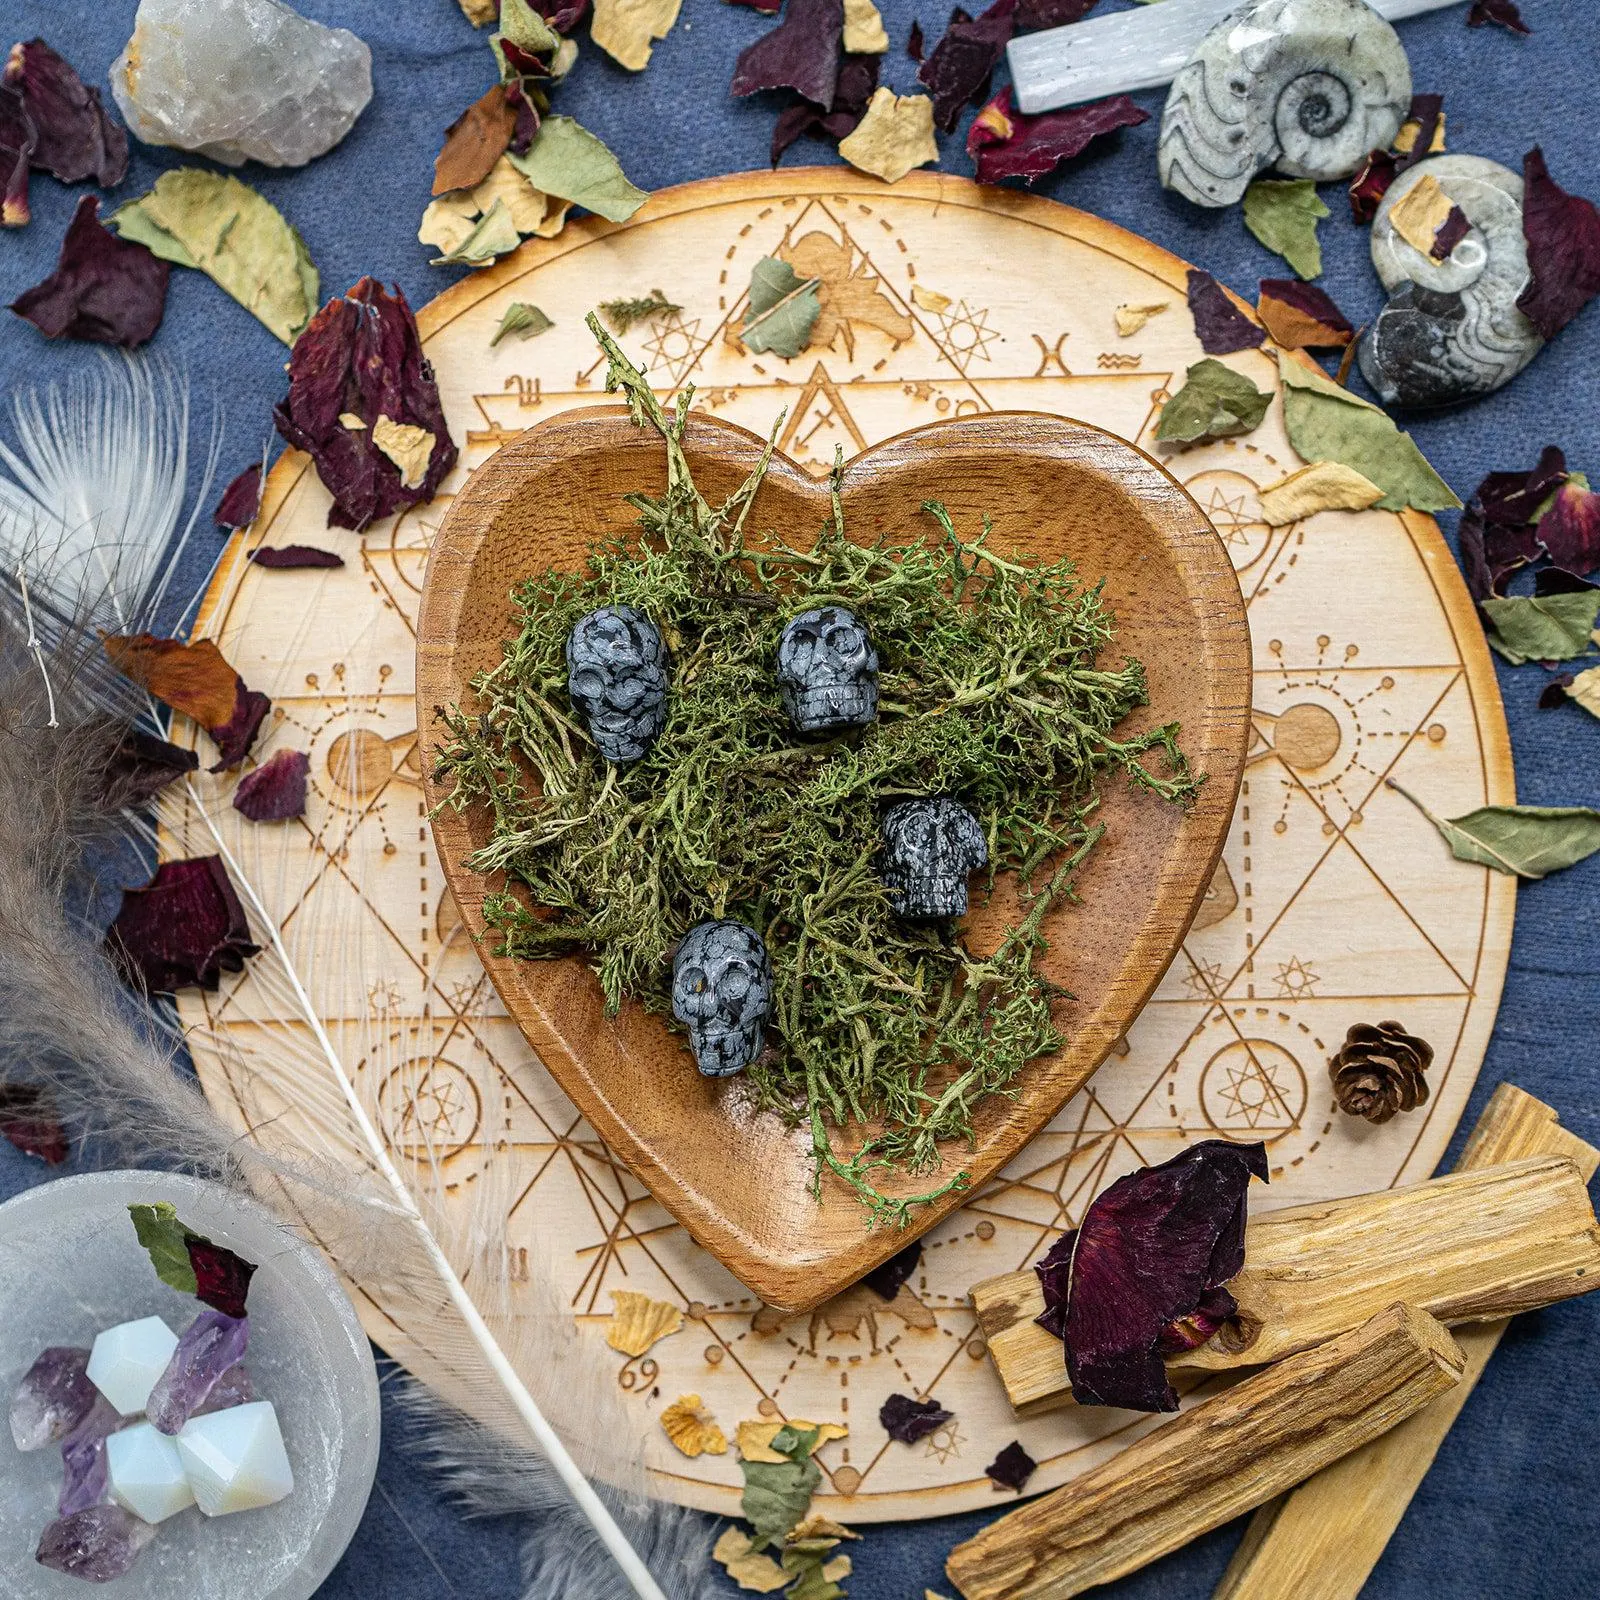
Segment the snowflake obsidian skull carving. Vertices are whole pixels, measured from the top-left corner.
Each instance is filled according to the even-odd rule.
[[[818,734],[871,724],[877,710],[879,661],[868,634],[851,612],[841,607],[829,606],[797,615],[784,629],[778,652],[778,677],[782,702],[796,728],[802,733]]]
[[[892,910],[902,918],[923,920],[962,916],[968,909],[967,877],[970,872],[987,864],[989,857],[982,829],[971,812],[947,797],[906,801],[892,807],[884,816],[881,875],[890,892]]]
[[[763,1025],[772,1010],[773,975],[765,943],[753,929],[736,920],[714,920],[697,925],[683,938],[674,957],[672,995],[674,1016],[686,1024],[699,1070],[708,1077],[730,1076],[749,1066],[760,1054],[763,1046]]]
[[[645,615],[626,605],[597,608],[580,619],[567,639],[565,650],[570,697],[581,712],[598,750],[607,761],[624,765],[643,758],[664,724],[666,713],[666,649],[658,630]]]

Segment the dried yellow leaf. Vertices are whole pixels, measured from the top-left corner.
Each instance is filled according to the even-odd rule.
[[[676,21],[682,0],[594,0],[591,34],[592,40],[622,66],[632,71],[641,71],[650,61],[653,42],[664,38]]]
[[[720,1536],[713,1549],[713,1557],[722,1564],[741,1589],[762,1594],[774,1593],[788,1585],[793,1580],[793,1574],[785,1571],[768,1553],[752,1551],[752,1538],[737,1527],[730,1527]]]
[[[678,1307],[633,1291],[611,1291],[614,1309],[607,1330],[607,1342],[610,1347],[631,1357],[643,1356],[656,1342],[679,1331],[683,1325],[683,1314]]]
[[[747,1420],[738,1425],[736,1443],[743,1460],[781,1464],[789,1459],[771,1448],[772,1441],[783,1428],[788,1427],[801,1432],[818,1430],[819,1434],[814,1450],[820,1450],[826,1443],[848,1437],[848,1427],[833,1423],[816,1423],[797,1419]]]
[[[953,304],[951,297],[925,288],[920,285],[914,285],[911,292],[911,298],[918,307],[933,313],[943,313]]]
[[[948,1597],[938,1594],[930,1589],[925,1589],[924,1594],[924,1600],[948,1600]]]
[[[857,54],[882,54],[889,48],[889,39],[880,14],[873,0],[844,0],[844,25],[842,45],[845,52]]]
[[[913,169],[940,159],[934,135],[933,101],[923,94],[899,97],[882,85],[875,92],[859,125],[839,144],[839,153],[854,167],[893,184]]]
[[[359,415],[351,412],[341,413],[338,420],[347,430],[364,431],[367,425]]]
[[[1141,305],[1125,304],[1117,306],[1114,313],[1117,330],[1120,336],[1127,337],[1140,330],[1150,318],[1168,309],[1169,301]]]
[[[1600,717],[1600,666],[1576,674],[1572,683],[1566,690],[1567,696],[1595,716]]]
[[[683,1395],[664,1409],[660,1418],[662,1428],[676,1448],[684,1455],[693,1458],[704,1454],[721,1455],[727,1452],[727,1439],[712,1416],[703,1406],[699,1394]]]
[[[417,237],[420,243],[434,246],[443,254],[451,254],[472,234],[478,214],[470,189],[449,192],[431,201],[423,213]]]
[[[403,486],[414,489],[423,482],[436,440],[431,432],[416,425],[397,422],[380,414],[372,429],[374,445],[401,471]]]
[[[860,1540],[860,1535],[820,1513],[814,1513],[793,1528],[788,1536],[789,1542],[813,1539],[843,1539]]]
[[[853,1569],[852,1561],[850,1555],[840,1555],[825,1563],[821,1569],[821,1576],[830,1582],[838,1583],[850,1575]]]
[[[534,230],[537,237],[544,238],[552,238],[561,232],[572,206],[573,202],[565,200],[557,200],[553,197],[547,197],[547,208],[545,216],[540,226]]]
[[[498,7],[495,0],[459,0],[460,7],[470,22],[475,26],[481,26],[496,19],[498,15]]]
[[[1272,527],[1283,526],[1326,510],[1358,511],[1368,509],[1383,498],[1384,491],[1355,469],[1337,461],[1326,461],[1304,467],[1259,492],[1262,520]]]
[[[545,218],[548,204],[547,198],[503,154],[488,174],[470,193],[478,214],[485,214],[491,210],[496,200],[502,200],[518,233],[525,235],[536,232]]]
[[[1451,212],[1452,202],[1432,174],[1424,174],[1388,212],[1389,222],[1401,238],[1425,257],[1430,256],[1436,235]]]

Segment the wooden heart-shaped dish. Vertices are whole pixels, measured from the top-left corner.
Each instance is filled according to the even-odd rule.
[[[863,452],[844,469],[842,494],[847,532],[861,541],[928,526],[921,502],[943,500],[960,527],[993,517],[995,551],[1074,560],[1084,582],[1103,579],[1118,630],[1113,648],[1145,663],[1151,703],[1129,720],[1138,727],[1177,720],[1192,768],[1207,775],[1195,805],[1183,811],[1108,774],[1103,784],[1105,837],[1075,881],[1080,903],[1052,907],[1040,970],[1073,993],[1056,1011],[1065,1047],[1025,1067],[1010,1098],[994,1097],[977,1107],[974,1144],[946,1151],[943,1175],[968,1169],[974,1189],[1018,1152],[1100,1065],[1166,970],[1208,886],[1234,809],[1248,736],[1250,653],[1243,599],[1227,553],[1204,515],[1172,476],[1132,445],[1087,425],[1035,413],[989,413],[916,428]],[[434,830],[449,885],[503,1001],[542,1061],[612,1150],[704,1247],[769,1304],[804,1311],[837,1293],[908,1243],[911,1234],[868,1227],[859,1201],[831,1180],[815,1199],[809,1136],[754,1108],[738,1080],[704,1079],[664,1020],[633,1004],[607,1019],[598,983],[580,957],[531,962],[497,956],[482,911],[489,882],[462,865],[490,836],[486,812],[436,813]],[[625,493],[660,494],[666,470],[659,435],[634,427],[621,407],[570,410],[525,432],[482,466],[452,502],[431,550],[418,625],[418,723],[429,806],[443,798],[431,777],[442,734],[435,707],[474,704],[470,685],[515,631],[509,594],[516,581],[544,568],[578,569],[594,543],[630,533],[636,520]],[[757,496],[749,527],[778,529],[794,543],[812,537],[829,514],[829,487],[778,454]],[[697,414],[684,441],[697,484],[713,504],[733,491],[753,467],[763,443],[744,429]],[[969,940],[993,939],[1017,915],[1015,888],[1004,880],[968,920]],[[966,1199],[955,1192],[915,1213],[919,1232]],[[925,1174],[887,1192],[922,1192],[941,1180]]]

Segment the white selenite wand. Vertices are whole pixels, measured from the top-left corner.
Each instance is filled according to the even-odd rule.
[[[1014,38],[1007,49],[1017,106],[1025,114],[1035,114],[1124,92],[1161,86],[1172,81],[1213,26],[1241,4],[1241,0],[1158,0],[1154,4]],[[1456,0],[1371,0],[1374,11],[1391,22],[1442,8]]]

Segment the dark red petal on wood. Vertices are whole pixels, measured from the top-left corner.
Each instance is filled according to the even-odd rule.
[[[1014,31],[1016,0],[998,0],[974,20],[957,7],[947,29],[919,70],[918,79],[929,88],[934,104],[935,125],[947,133],[953,131],[965,104],[981,102],[988,92],[991,75]]]
[[[920,1241],[914,1241],[911,1245],[892,1256],[859,1281],[871,1290],[885,1302],[894,1302],[903,1286],[917,1270],[922,1258],[922,1246]]]
[[[1060,1340],[1065,1338],[1065,1323],[1072,1253],[1077,1239],[1077,1229],[1062,1236],[1040,1261],[1035,1263],[1034,1270],[1040,1281],[1046,1309],[1034,1321]]]
[[[303,751],[281,750],[239,781],[233,797],[234,808],[256,823],[286,820],[303,815],[306,803],[309,758]]]
[[[225,489],[213,513],[214,522],[219,527],[231,530],[246,526],[253,522],[259,510],[262,486],[262,468],[259,461],[242,471]]]
[[[1524,157],[1523,229],[1526,240],[1530,279],[1515,303],[1547,340],[1554,337],[1600,289],[1600,213],[1589,199],[1567,193],[1550,178],[1541,149],[1537,146]]]
[[[979,113],[968,132],[967,151],[976,161],[978,181],[990,183],[1006,178],[1021,178],[1030,183],[1052,171],[1060,163],[1081,153],[1091,142],[1118,129],[1138,125],[1148,120],[1148,114],[1125,95],[1030,117],[1013,110],[1012,91],[1008,85]]]
[[[999,1486],[1020,1493],[1036,1469],[1037,1464],[1017,1440],[1005,1447],[985,1469],[985,1473]]]
[[[258,547],[250,552],[249,559],[254,564],[268,569],[287,570],[310,568],[339,568],[345,565],[343,558],[336,553],[305,545],[292,544],[280,547]]]
[[[736,97],[771,89],[790,88],[821,108],[833,104],[839,75],[843,25],[843,0],[790,0],[782,22],[745,49],[738,57],[730,91]]]
[[[1518,6],[1511,0],[1475,0],[1467,16],[1468,26],[1476,28],[1494,24],[1518,34],[1529,35],[1532,31],[1522,18]]]
[[[1356,223],[1365,225],[1371,223],[1378,207],[1399,170],[1396,158],[1387,150],[1372,150],[1368,155],[1349,186],[1348,192],[1352,216]]]
[[[1065,1327],[1066,1360],[1073,1393],[1079,1403],[1112,1405],[1145,1411],[1176,1411],[1178,1403],[1161,1358],[1162,1341],[1174,1338],[1174,1325],[1220,1304],[1211,1293],[1235,1276],[1243,1264],[1249,1178],[1268,1178],[1265,1145],[1209,1140],[1192,1146],[1167,1162],[1120,1178],[1093,1201],[1084,1217],[1072,1255]]]
[[[249,689],[242,680],[236,677],[235,703],[231,716],[223,723],[208,730],[217,746],[219,758],[207,771],[215,773],[230,769],[242,763],[256,739],[261,723],[271,706],[271,699],[263,693]]]
[[[1263,279],[1259,285],[1257,313],[1275,342],[1286,348],[1341,348],[1348,345],[1354,336],[1354,328],[1328,294],[1320,287],[1294,279]]]
[[[99,199],[89,194],[82,198],[65,235],[56,268],[50,276],[12,301],[10,308],[46,335],[132,347],[147,341],[161,324],[170,267],[142,244],[118,238],[98,220]]]
[[[40,1158],[48,1164],[57,1165],[66,1159],[69,1147],[67,1137],[48,1094],[37,1086],[26,1084],[0,1084],[0,1134],[22,1153]]]
[[[86,86],[67,62],[40,39],[13,46],[4,73],[5,81],[19,92],[39,136],[31,165],[69,183],[91,180],[103,187],[116,186],[126,174],[129,150],[127,132],[106,113],[97,89]]]
[[[196,1296],[205,1304],[230,1317],[241,1319],[247,1316],[246,1303],[250,1281],[257,1267],[226,1248],[191,1234],[186,1241],[186,1249],[196,1277]]]
[[[936,1431],[953,1418],[953,1413],[943,1408],[933,1399],[918,1400],[903,1394],[895,1393],[888,1396],[880,1409],[879,1420],[887,1434],[897,1442],[912,1444]]]
[[[170,992],[190,985],[216,990],[222,971],[240,971],[246,958],[259,950],[250,939],[247,919],[219,855],[161,863],[147,887],[125,891],[122,905],[106,936],[107,951],[129,980],[151,992]]]
[[[1257,347],[1265,341],[1266,331],[1239,309],[1214,277],[1200,269],[1190,268],[1187,281],[1187,297],[1197,336],[1205,353],[1214,356]]]

